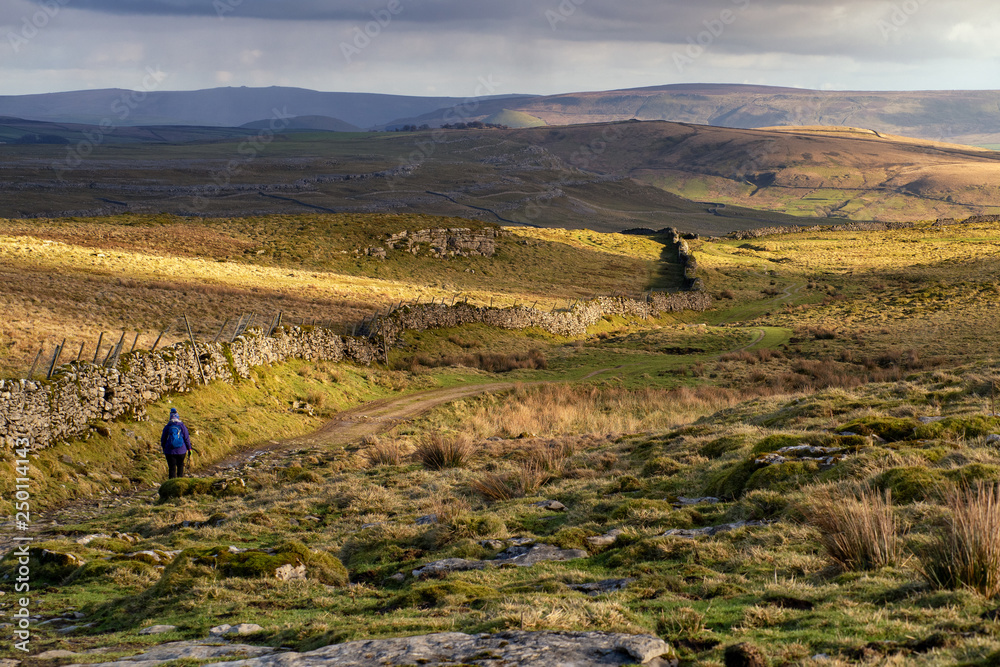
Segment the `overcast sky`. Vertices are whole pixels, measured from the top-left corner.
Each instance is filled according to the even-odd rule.
[[[189,90],[222,86],[294,86],[321,90],[466,97],[485,90],[481,81],[492,82],[496,94],[523,93],[548,94],[697,82],[749,83],[838,90],[1000,89],[1000,2],[987,0],[343,0],[0,0],[0,94],[20,94],[102,88]],[[149,78],[149,70],[167,75]]]

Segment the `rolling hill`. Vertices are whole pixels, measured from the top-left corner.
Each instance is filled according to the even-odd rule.
[[[0,145],[5,167],[0,216],[101,215],[134,212],[211,216],[308,212],[360,213],[405,212],[475,218],[498,223],[606,231],[670,226],[708,236],[763,226],[802,224],[803,219],[904,221],[1000,214],[1000,153],[964,146],[910,139],[850,128],[734,129],[665,122],[626,122],[556,127],[380,133],[295,132],[258,138],[255,131],[212,128],[120,128],[91,150],[81,151],[81,127],[32,124],[32,133],[65,137],[72,145]],[[169,132],[177,133],[174,143],[165,140]]]
[[[986,146],[1000,145],[1000,91],[956,91],[876,92],[828,91],[727,84],[683,84],[614,91],[575,92],[550,96],[510,95],[465,99],[442,97],[415,97],[354,93],[328,93],[295,88],[223,88],[195,91],[134,92],[122,90],[100,90],[19,96],[0,96],[0,115],[36,120],[98,124],[106,118],[118,125],[238,126],[275,117],[276,112],[292,116],[328,116],[365,129],[395,129],[408,125],[435,127],[460,121],[485,121],[497,114],[526,114],[553,126],[629,120],[660,120],[747,129],[775,126],[846,126],[868,128],[881,133]]]
[[[398,118],[417,115],[467,102],[461,98],[437,97],[415,97],[359,93],[332,93],[276,86],[267,88],[221,88],[193,91],[166,91],[136,92],[118,89],[108,89],[16,96],[0,96],[0,115],[38,120],[99,125],[106,118],[117,126],[152,125],[238,126],[274,117],[330,116],[359,127],[371,128],[389,123]]]
[[[312,115],[314,116],[301,116],[287,119],[287,125],[283,124],[285,130],[307,130],[341,132],[361,132],[361,128],[336,118]],[[273,119],[264,119],[242,125],[243,128],[256,129],[268,129],[272,127]]]
[[[724,84],[682,84],[638,89],[573,93],[498,102],[484,102],[473,120],[480,120],[502,108],[523,112],[542,119],[549,125],[561,125],[631,120],[661,120],[746,129],[774,126],[852,126],[870,128],[882,133],[979,145],[1000,144],[1000,91],[843,92]],[[442,111],[436,111],[415,118],[396,121],[435,124],[443,117]]]

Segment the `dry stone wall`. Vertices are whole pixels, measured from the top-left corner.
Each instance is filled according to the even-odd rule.
[[[272,337],[258,330],[239,338],[233,343],[197,343],[197,359],[190,343],[179,344],[154,352],[141,351],[124,355],[116,369],[85,363],[72,363],[60,367],[51,381],[0,380],[0,433],[6,446],[11,447],[17,438],[28,438],[35,447],[43,447],[85,434],[93,421],[109,421],[121,418],[145,420],[147,405],[168,394],[186,391],[201,382],[202,372],[207,381],[233,382],[237,378],[248,378],[253,368],[293,359],[342,361],[349,360],[368,365],[376,358],[377,345],[364,339],[346,339],[325,329],[304,330],[278,329]]]
[[[51,381],[0,380],[0,436],[7,447],[13,447],[18,439],[28,438],[34,447],[42,448],[86,434],[94,421],[109,421],[125,418],[147,420],[146,406],[168,394],[186,391],[205,380],[230,382],[249,377],[253,368],[294,359],[356,362],[367,365],[382,357],[388,347],[396,344],[404,331],[461,326],[465,324],[481,323],[505,329],[539,328],[559,336],[578,336],[606,316],[649,318],[672,312],[708,310],[712,299],[702,290],[674,294],[652,293],[639,300],[620,297],[601,297],[578,303],[565,310],[547,312],[528,307],[497,308],[468,305],[420,304],[399,308],[380,320],[374,334],[366,338],[344,337],[322,328],[279,328],[270,336],[257,329],[229,343],[181,343],[154,352],[140,351],[124,355],[115,369],[77,361],[58,368]],[[692,287],[697,288],[694,259],[683,240],[676,236],[679,254],[684,264]],[[489,250],[486,238],[467,240],[482,252]],[[425,243],[423,235],[413,243]]]
[[[587,328],[601,320],[605,315],[651,318],[662,314],[689,310],[702,312],[712,306],[711,296],[703,292],[684,292],[674,294],[652,293],[646,299],[640,300],[617,297],[599,297],[589,301],[578,303],[568,310],[548,312],[528,307],[500,308],[480,307],[461,303],[451,306],[440,304],[427,304],[406,306],[395,311],[383,321],[379,333],[391,346],[396,343],[404,331],[454,327],[469,324],[481,323],[505,329],[539,328],[556,335],[575,336],[584,334]]]

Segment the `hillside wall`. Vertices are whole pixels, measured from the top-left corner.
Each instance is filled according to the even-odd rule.
[[[51,381],[0,380],[0,430],[5,445],[12,447],[16,438],[28,438],[38,448],[85,434],[94,420],[109,421],[125,417],[143,421],[146,417],[145,406],[168,394],[186,391],[201,382],[201,373],[190,343],[182,343],[154,352],[141,351],[124,355],[116,369],[85,363],[73,363],[60,367]],[[376,344],[363,339],[347,339],[323,329],[305,331],[278,329],[273,336],[265,336],[258,330],[231,343],[197,343],[197,351],[206,380],[232,382],[237,378],[248,378],[253,368],[294,359],[341,361],[348,360],[368,365],[376,358]]]
[[[111,421],[123,418],[146,420],[146,406],[169,394],[187,391],[204,380],[230,382],[249,377],[254,368],[295,359],[356,362],[365,366],[382,357],[386,346],[395,346],[405,330],[423,330],[481,323],[509,330],[539,328],[559,336],[579,336],[605,316],[656,317],[665,313],[708,310],[712,299],[701,290],[674,294],[652,293],[645,298],[601,297],[575,304],[568,310],[547,312],[527,307],[497,308],[468,305],[420,304],[399,308],[377,321],[373,335],[367,338],[343,337],[323,328],[278,328],[270,337],[257,329],[229,343],[180,343],[154,352],[140,351],[123,355],[116,368],[76,362],[61,366],[49,381],[0,380],[0,436],[7,447],[13,447],[17,439],[28,438],[34,447],[41,448],[87,434],[93,421]],[[694,258],[679,237],[679,250],[691,283],[696,283]]]

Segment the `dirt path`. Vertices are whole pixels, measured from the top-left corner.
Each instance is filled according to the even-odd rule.
[[[189,471],[193,476],[208,477],[237,469],[263,456],[279,455],[288,451],[305,447],[333,447],[342,446],[358,441],[366,436],[384,432],[399,424],[415,418],[443,404],[464,398],[514,389],[519,383],[509,382],[492,383],[431,390],[419,393],[382,399],[339,413],[318,430],[308,435],[277,441],[257,443],[246,449],[233,453],[222,460],[205,465],[196,465]],[[50,529],[69,523],[83,522],[138,501],[145,503],[157,495],[157,486],[140,486],[114,497],[82,498],[37,513],[36,526],[43,527],[34,537],[39,540],[58,533]],[[14,546],[11,530],[2,530],[0,534],[0,554]]]
[[[764,340],[766,336],[766,331],[762,329],[759,329],[757,335],[753,341],[742,347],[733,350],[733,352],[739,352],[747,350],[755,346]]]
[[[311,434],[281,441],[272,441],[268,444],[241,451],[207,466],[195,468],[192,472],[200,476],[211,476],[225,470],[235,468],[263,454],[276,453],[309,446],[343,446],[360,440],[364,437],[384,432],[401,423],[406,422],[446,403],[468,397],[513,389],[518,384],[507,382],[432,390],[404,396],[382,399],[339,413],[318,430]]]

